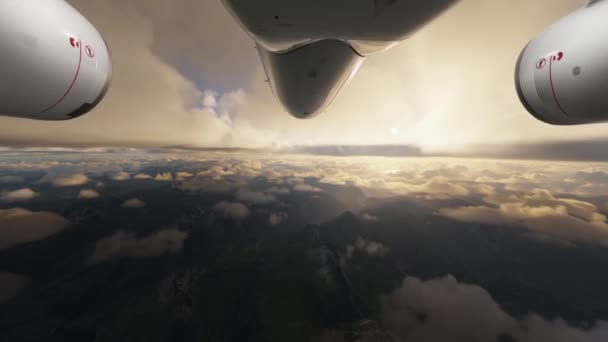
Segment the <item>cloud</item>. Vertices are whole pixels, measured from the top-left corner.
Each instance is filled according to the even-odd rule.
[[[360,237],[358,237],[354,245],[349,243],[346,247],[346,255],[347,259],[351,259],[354,256],[355,252],[360,252],[364,253],[369,256],[374,257],[380,257],[386,255],[390,250],[389,248],[385,247],[382,243],[374,241],[369,241]]]
[[[146,206],[146,203],[143,201],[137,198],[131,198],[133,199],[126,200],[122,205],[123,208],[133,209],[137,209],[142,208]]]
[[[298,184],[293,187],[293,189],[294,191],[299,192],[306,192],[315,193],[322,192],[323,190],[317,187],[312,186],[308,184]]]
[[[170,173],[160,173],[162,174],[157,174],[154,179],[157,181],[173,181],[174,179],[173,175]]]
[[[33,212],[25,209],[17,208],[0,210],[0,250],[8,248],[19,244],[42,240],[46,238],[62,231],[68,226],[68,222],[61,216],[57,214],[48,212]]]
[[[0,193],[0,201],[5,202],[11,203],[16,202],[21,202],[30,200],[39,196],[39,194],[35,192],[28,188],[16,190],[13,191],[5,192]]]
[[[214,206],[214,210],[220,213],[226,217],[230,218],[238,222],[242,221],[248,218],[250,214],[250,212],[247,206],[241,203],[235,202],[228,202],[224,201],[219,203]]]
[[[10,273],[0,272],[0,303],[4,302],[14,297],[22,290],[27,286],[30,281],[28,277]]]
[[[80,191],[78,198],[81,199],[88,199],[86,200],[92,199],[96,199],[100,197],[100,194],[96,191],[88,189],[84,189]]]
[[[200,176],[210,176],[217,179],[225,176],[234,175],[236,171],[232,170],[233,166],[234,165],[224,162],[222,162],[218,161],[216,165],[211,166],[209,169],[202,171],[197,174]]]
[[[58,177],[53,180],[52,183],[55,187],[71,187],[83,185],[89,182],[89,179],[86,175],[82,174],[74,174],[69,176],[63,177]]]
[[[424,281],[411,277],[406,278],[400,287],[389,295],[382,298],[382,311],[380,315],[383,327],[400,341],[407,342],[477,341],[484,342],[504,341],[537,342],[553,341],[558,342],[589,342],[604,341],[608,336],[608,322],[599,322],[589,331],[578,329],[570,326],[562,320],[547,321],[533,314],[519,320],[508,315],[493,299],[487,291],[477,286],[461,283],[451,276],[444,278]]]
[[[272,226],[276,226],[284,222],[288,219],[288,214],[279,212],[281,213],[270,213],[269,218],[269,224]]]
[[[96,243],[95,250],[91,256],[87,259],[87,264],[97,264],[106,261],[121,258],[131,258],[138,259],[162,256],[166,254],[177,254],[182,250],[184,242],[189,234],[172,227],[172,229],[163,230],[147,237],[138,238],[134,234],[121,231],[109,237],[100,240]]]
[[[111,179],[117,181],[125,181],[130,179],[131,177],[129,173],[122,171],[118,173],[114,175],[113,175]]]
[[[201,192],[218,193],[229,193],[247,185],[244,181],[231,180],[206,176],[195,176],[180,183],[176,186],[179,190],[195,193]]]
[[[7,184],[21,183],[25,182],[25,178],[20,176],[0,176],[0,183]]]
[[[236,200],[253,204],[261,205],[273,203],[277,201],[276,197],[272,195],[265,194],[264,192],[259,192],[253,191],[247,188],[243,188],[236,192]]]
[[[361,218],[364,222],[373,223],[379,222],[379,218],[368,213],[364,213],[361,217]]]
[[[194,176],[194,174],[187,172],[185,172],[181,171],[183,172],[178,172],[176,175],[176,180],[181,181],[190,178]]]
[[[135,174],[134,179],[139,180],[145,180],[152,179],[152,176],[142,173],[140,173],[136,175]]]
[[[505,225],[526,228],[534,233],[574,243],[595,244],[608,247],[608,225],[606,216],[600,213],[598,208],[594,204],[574,199],[555,198],[549,190],[537,189],[529,193],[485,198],[489,202],[497,206],[469,206],[454,208],[444,208],[439,210],[438,214],[458,221],[494,225]]]
[[[425,193],[428,199],[450,199],[456,197],[465,197],[469,195],[470,191],[464,185],[451,182],[441,177],[434,177],[427,182],[421,185],[409,184],[404,184],[403,186],[407,191],[415,193]]]

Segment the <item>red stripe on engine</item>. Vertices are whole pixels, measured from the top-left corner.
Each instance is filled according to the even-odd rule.
[[[552,55],[549,59],[550,63],[549,71],[550,73],[550,84],[553,97],[560,111],[566,116],[568,116],[568,115],[561,105],[557,97],[553,82],[552,73],[553,56]]]
[[[79,59],[78,66],[74,77],[69,87],[63,96],[55,103],[41,112],[42,113],[44,113],[52,109],[58,105],[66,98],[73,88],[79,75],[80,69],[81,69],[82,57],[82,43],[80,39],[79,42],[80,54]]]

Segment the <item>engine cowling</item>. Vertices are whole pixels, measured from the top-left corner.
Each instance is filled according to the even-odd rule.
[[[517,63],[515,78],[517,91],[521,101],[527,110],[538,119],[550,124],[561,125],[573,125],[604,122],[608,121],[608,44],[604,43],[605,34],[608,30],[608,1],[594,1],[584,8],[578,10],[555,24],[527,45],[521,54]]]
[[[367,55],[389,49],[407,38],[457,2],[456,0],[257,0],[222,0],[227,9],[255,41],[270,84],[275,94],[287,111],[295,117],[302,119],[314,117],[327,107],[357,70]]]
[[[78,117],[90,111],[102,100],[110,85],[112,76],[112,66],[108,48],[103,38],[89,21],[64,0],[5,0],[0,2],[0,115],[42,120],[66,120]]]
[[[356,72],[363,61],[363,57],[357,54],[347,43],[337,40],[321,40],[301,47],[286,53],[280,54],[273,53],[259,47],[260,56],[273,92],[285,108],[294,116],[301,119],[312,118],[324,110],[334,99],[341,89]]]

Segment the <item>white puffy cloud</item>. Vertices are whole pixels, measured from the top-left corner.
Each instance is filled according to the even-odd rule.
[[[97,264],[106,261],[119,258],[133,258],[138,259],[161,256],[165,254],[175,254],[180,252],[183,247],[184,242],[188,236],[188,233],[173,228],[160,231],[152,235],[139,238],[134,234],[121,231],[109,237],[100,240],[96,243],[95,250],[91,256],[86,260],[90,264]]]
[[[157,181],[173,181],[174,179],[173,174],[166,172],[168,173],[162,173],[158,174],[153,178]]]
[[[131,175],[127,172],[122,171],[118,173],[117,173],[111,177],[112,180],[119,181],[125,181],[130,179],[131,177]]]
[[[597,322],[593,328],[588,331],[569,326],[564,320],[546,321],[537,315],[531,314],[520,320],[510,316],[496,303],[487,291],[477,286],[458,282],[454,277],[450,276],[444,278],[424,281],[411,277],[405,279],[400,288],[382,299],[381,321],[384,328],[401,342],[419,342],[469,341],[492,342],[498,341],[541,342],[549,341],[562,342],[594,342],[605,341],[608,336],[608,322]]]
[[[27,286],[30,281],[31,280],[27,277],[11,273],[0,272],[0,303],[8,300],[14,297],[22,290]]]
[[[14,202],[21,202],[30,200],[39,196],[39,194],[28,188],[23,188],[25,189],[13,190],[15,191],[0,192],[0,201],[3,202],[13,203]]]
[[[214,210],[220,213],[226,217],[228,217],[238,222],[242,221],[248,218],[250,214],[249,208],[245,205],[241,203],[235,202],[228,202],[224,201],[219,203],[214,206]]]
[[[181,181],[190,178],[194,176],[194,174],[188,172],[182,171],[183,172],[178,172],[176,175],[176,180]]]
[[[96,199],[100,197],[100,194],[96,191],[89,189],[84,189],[82,190],[81,190],[78,196],[79,199]]]
[[[133,198],[125,201],[122,205],[123,208],[133,209],[137,209],[142,208],[146,206],[146,203],[143,201],[137,198]]]
[[[24,243],[42,240],[50,236],[58,233],[64,230],[68,226],[68,222],[61,216],[57,214],[48,212],[33,212],[25,209],[17,208],[0,210],[0,250]]]
[[[58,177],[52,180],[52,184],[56,187],[71,187],[83,185],[89,183],[89,177],[83,174],[73,174],[73,175],[62,177]]]
[[[136,174],[133,178],[137,180],[145,180],[152,179],[152,176],[142,173]]]

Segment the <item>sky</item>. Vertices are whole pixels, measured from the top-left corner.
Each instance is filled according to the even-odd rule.
[[[81,118],[66,122],[39,122],[10,118],[0,118],[0,146],[53,146],[76,147],[109,146],[150,147],[177,146],[214,147],[280,147],[298,145],[371,145],[406,144],[419,146],[426,151],[446,150],[488,143],[521,143],[555,141],[601,140],[607,138],[606,126],[554,127],[537,121],[520,105],[513,83],[515,63],[520,52],[527,42],[561,17],[586,3],[582,0],[508,0],[463,0],[405,42],[389,51],[369,56],[359,73],[326,112],[311,120],[298,120],[285,113],[271,93],[252,41],[217,0],[102,0],[96,1],[70,0],[98,29],[108,42],[113,55],[114,77],[112,86],[104,101],[92,112]]]

